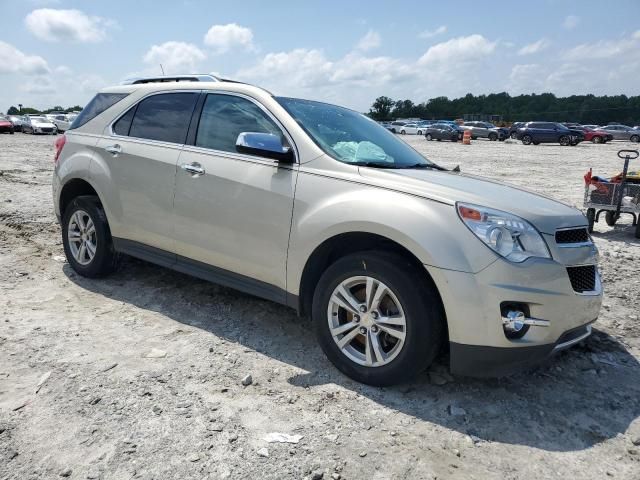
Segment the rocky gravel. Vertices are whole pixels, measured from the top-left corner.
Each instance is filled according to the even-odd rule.
[[[323,356],[306,321],[284,307],[130,258],[109,279],[91,280],[77,276],[65,261],[51,199],[52,137],[0,136],[0,479],[354,479],[557,479],[640,478],[640,241],[634,238],[630,218],[613,228],[598,223],[594,237],[600,250],[605,290],[604,306],[591,338],[536,369],[501,379],[479,380],[450,376],[445,357],[411,384],[381,389],[357,384],[337,372]],[[526,147],[515,142],[474,141],[470,146],[406,137],[406,141],[442,165],[520,185],[579,206],[583,191],[582,176],[591,165],[599,175],[616,174],[621,166],[614,152],[628,144]]]

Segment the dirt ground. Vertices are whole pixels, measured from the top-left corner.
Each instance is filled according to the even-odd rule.
[[[614,228],[598,223],[594,236],[601,253],[601,266],[606,291],[601,315],[591,338],[534,370],[503,379],[481,380],[447,376],[445,358],[413,384],[381,389],[356,384],[331,367],[315,342],[307,321],[281,306],[129,258],[115,275],[95,282],[75,275],[64,260],[59,228],[53,215],[50,180],[53,163],[53,137],[0,136],[0,479],[280,479],[284,478],[365,479],[594,479],[603,478],[640,479],[640,241],[634,238],[629,218]],[[618,173],[621,163],[614,152],[630,144],[526,147],[516,142],[497,143],[479,140],[468,146],[409,137],[405,140],[443,165],[521,185],[579,206],[582,201],[583,175],[590,166],[601,175]],[[267,442],[268,433],[287,433],[290,443]],[[244,387],[242,379],[251,374],[252,383]]]

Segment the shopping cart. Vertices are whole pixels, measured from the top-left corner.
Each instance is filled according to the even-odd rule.
[[[625,160],[622,174],[613,181],[605,181],[593,178],[590,171],[585,178],[584,206],[587,210],[587,217],[589,224],[589,232],[593,231],[594,223],[599,221],[600,216],[604,211],[606,224],[613,227],[622,214],[630,214],[633,218],[633,225],[635,225],[635,237],[640,239],[640,183],[632,183],[628,181],[627,175],[630,160],[637,159],[640,155],[639,150],[619,150],[618,157]]]

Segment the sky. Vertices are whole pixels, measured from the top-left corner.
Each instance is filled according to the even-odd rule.
[[[532,2],[429,1],[401,2],[374,0],[275,1],[123,0],[0,0],[0,112],[17,103],[38,108],[86,104],[99,89],[134,76],[161,74],[161,63],[166,74],[210,73],[263,86],[275,94],[322,100],[367,112],[376,97],[383,95],[396,99],[410,99],[417,103],[439,96],[459,97],[468,93],[485,94],[507,91],[511,94],[552,92],[561,97],[574,94],[640,95],[640,0],[601,1],[539,0]]]

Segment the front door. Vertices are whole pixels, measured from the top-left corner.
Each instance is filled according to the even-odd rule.
[[[209,93],[205,99],[198,125],[194,145],[186,145],[179,157],[174,206],[176,251],[179,263],[190,265],[190,272],[265,297],[283,301],[286,284],[286,258],[293,208],[297,169],[297,165],[283,164],[271,159],[239,153],[236,149],[236,139],[241,132],[273,133],[284,138],[283,130],[262,106],[247,97],[224,93]],[[214,273],[207,276],[206,271]]]

